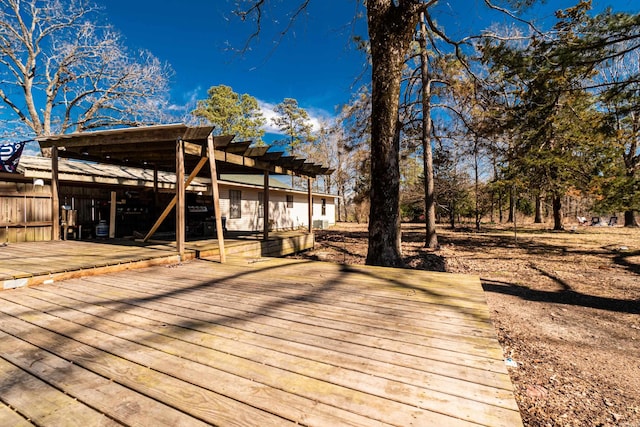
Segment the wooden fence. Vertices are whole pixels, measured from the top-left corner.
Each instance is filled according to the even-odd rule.
[[[36,185],[32,182],[24,182],[0,181],[0,243],[9,242],[40,241],[51,239],[51,185]]]

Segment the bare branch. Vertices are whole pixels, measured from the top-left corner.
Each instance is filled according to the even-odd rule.
[[[512,19],[518,22],[522,23],[526,25],[535,33],[539,35],[545,34],[537,28],[531,21],[525,20],[519,17],[512,12],[506,9],[493,4],[490,0],[484,0],[485,4],[491,9],[498,11],[508,16]]]

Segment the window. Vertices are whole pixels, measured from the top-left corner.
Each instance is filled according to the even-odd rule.
[[[241,190],[229,190],[230,202],[230,213],[229,215],[231,219],[236,219],[241,218]]]
[[[321,214],[322,216],[326,216],[326,200],[327,199],[323,198],[321,200]]]
[[[289,208],[293,208],[293,195],[286,195],[286,207]]]
[[[264,218],[264,194],[263,192],[259,192],[258,195],[258,218]]]

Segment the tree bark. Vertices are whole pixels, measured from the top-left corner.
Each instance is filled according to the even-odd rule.
[[[559,231],[564,229],[563,225],[562,204],[562,196],[554,193],[552,201],[553,209],[554,226],[553,230]]]
[[[635,217],[635,211],[631,210],[628,210],[624,212],[624,226],[627,227],[638,227],[639,225]]]
[[[450,208],[449,219],[450,223],[450,227],[451,229],[455,229],[455,208],[456,210],[455,203],[455,199],[452,199],[449,206]]]
[[[371,49],[372,71],[371,157],[371,178],[368,252],[366,261],[367,265],[398,266],[403,265],[400,247],[400,226],[399,203],[400,174],[399,167],[399,129],[398,116],[401,75],[404,59],[419,19],[418,13],[424,5],[419,1],[368,0],[367,7],[368,29]]]
[[[490,196],[490,223],[494,224],[494,219],[495,199],[495,191],[491,191]]]
[[[542,218],[542,195],[538,192],[535,196],[535,216],[534,223],[539,224],[543,223]]]
[[[428,58],[426,45],[427,38],[424,12],[420,14],[420,45],[422,88],[422,137],[423,155],[425,198],[425,226],[426,232],[425,247],[432,249],[438,248],[438,240],[436,230],[435,199],[435,192],[433,162],[433,158],[431,142],[431,81],[428,66]]]
[[[508,216],[507,223],[512,223],[514,220],[515,213],[516,209],[515,202],[515,197],[513,187],[509,192],[509,212]]]
[[[480,203],[479,184],[479,163],[478,142],[478,138],[476,135],[474,138],[474,173],[475,195],[475,223],[476,231],[480,231],[481,227]]]

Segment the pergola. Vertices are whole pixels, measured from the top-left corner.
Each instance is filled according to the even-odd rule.
[[[52,240],[58,240],[60,235],[60,208],[58,190],[58,157],[102,163],[135,167],[154,170],[154,187],[157,187],[157,171],[174,172],[176,177],[175,195],[143,240],[148,240],[166,218],[173,208],[177,206],[176,217],[176,245],[180,256],[184,257],[186,230],[185,205],[185,188],[198,176],[208,176],[211,180],[214,211],[221,262],[225,262],[224,241],[219,197],[218,180],[219,173],[254,173],[258,171],[264,174],[264,224],[264,238],[268,239],[269,208],[269,174],[285,174],[299,176],[308,179],[308,200],[309,232],[312,232],[312,179],[320,175],[328,175],[333,172],[330,168],[309,162],[304,159],[286,155],[284,151],[269,151],[269,146],[251,146],[251,141],[233,142],[234,135],[213,136],[213,126],[202,126],[194,127],[183,124],[170,124],[151,126],[64,134],[38,138],[41,150],[51,150],[52,168],[51,186],[52,190]],[[111,227],[115,221],[115,192],[111,194]],[[203,168],[208,163],[210,168]]]

